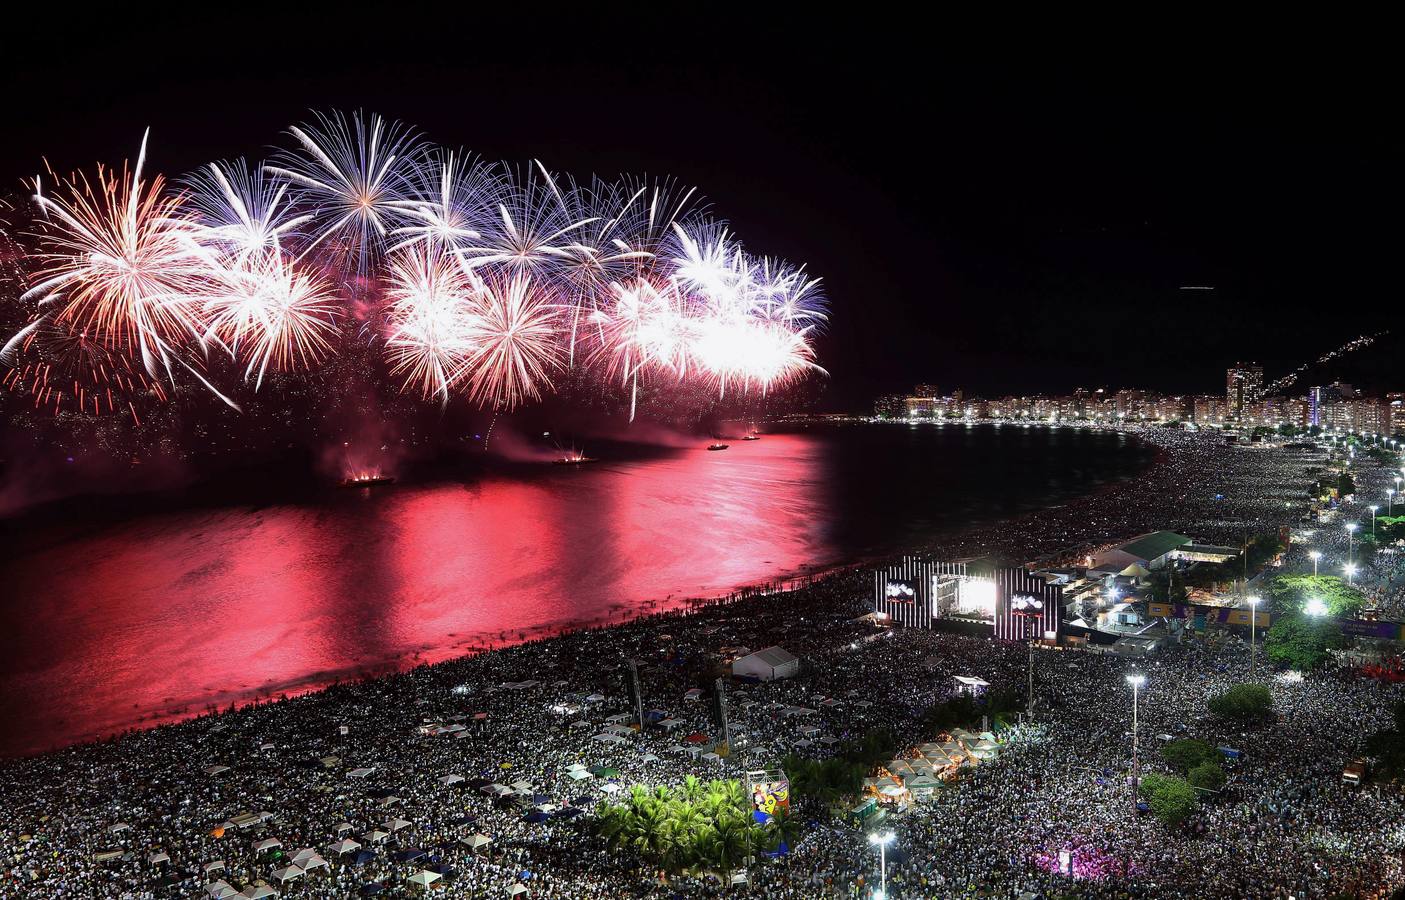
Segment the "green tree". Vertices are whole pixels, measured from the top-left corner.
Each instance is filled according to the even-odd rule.
[[[1163,825],[1169,828],[1180,824],[1194,811],[1198,803],[1198,798],[1192,786],[1183,778],[1153,774],[1141,778],[1140,792],[1147,800],[1152,812]]]
[[[1189,770],[1187,780],[1193,787],[1207,790],[1216,791],[1220,790],[1224,785],[1226,778],[1221,767],[1216,760],[1207,759]]]
[[[1233,687],[1211,698],[1208,705],[1211,713],[1217,716],[1242,722],[1259,720],[1269,717],[1272,713],[1272,697],[1267,687],[1260,684],[1241,684]]]
[[[1357,614],[1367,601],[1365,595],[1338,576],[1322,575],[1289,574],[1276,576],[1268,581],[1264,588],[1279,612],[1302,612],[1311,599],[1321,599],[1331,616],[1350,618]]]
[[[1290,614],[1275,617],[1265,641],[1265,652],[1270,660],[1288,665],[1295,669],[1306,671],[1315,668],[1328,658],[1330,650],[1342,647],[1347,642],[1333,620],[1301,615]]]
[[[1161,748],[1161,756],[1168,765],[1179,772],[1186,773],[1207,760],[1214,760],[1217,752],[1209,743],[1198,739],[1183,739],[1170,742]]]

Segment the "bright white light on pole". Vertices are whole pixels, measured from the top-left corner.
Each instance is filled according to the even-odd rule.
[[[1311,597],[1306,604],[1303,610],[1308,614],[1314,616],[1322,616],[1327,614],[1328,610],[1324,601],[1318,597]]]
[[[1128,674],[1126,677],[1127,682],[1134,687],[1137,688],[1141,687],[1145,682],[1145,676],[1141,674]]]

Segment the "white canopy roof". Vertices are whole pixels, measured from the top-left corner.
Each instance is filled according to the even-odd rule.
[[[427,887],[434,882],[443,877],[438,873],[427,870],[421,870],[410,876],[407,880],[412,883],[423,887]]]
[[[300,867],[296,865],[292,865],[273,870],[272,877],[281,882],[285,882],[300,877],[304,874],[304,870]]]

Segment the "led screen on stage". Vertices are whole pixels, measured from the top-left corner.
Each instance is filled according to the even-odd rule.
[[[917,585],[915,581],[902,579],[889,579],[886,584],[885,597],[890,602],[915,603],[917,598]]]

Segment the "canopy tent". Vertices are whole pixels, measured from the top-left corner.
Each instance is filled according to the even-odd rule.
[[[203,770],[206,775],[214,776],[229,771],[230,767],[223,765],[216,764],[204,768]]]
[[[450,774],[439,777],[438,781],[442,784],[446,786],[466,781],[462,775],[456,774]]]
[[[492,838],[487,835],[480,833],[476,833],[468,837],[461,839],[461,843],[473,850],[486,846],[492,842]]]
[[[436,881],[440,880],[443,877],[438,873],[423,869],[408,877],[407,881],[420,887],[427,888]]]
[[[256,851],[261,852],[282,847],[281,841],[275,838],[267,838],[256,842],[252,845]]]
[[[270,897],[275,898],[279,896],[278,892],[272,888],[266,885],[252,885],[247,887],[236,896],[245,900],[263,900]]]
[[[292,865],[273,870],[272,877],[282,883],[301,877],[304,873],[303,869],[296,865]]]
[[[170,862],[170,858],[168,854],[163,851],[156,851],[149,855],[148,860],[148,864],[157,864]]]
[[[223,870],[226,868],[225,862],[222,860],[216,860],[203,864],[202,871],[207,874],[214,871]]]
[[[338,855],[344,854],[361,848],[361,844],[353,840],[347,839],[343,839],[328,845],[327,849],[331,852]]]
[[[223,880],[218,880],[208,884],[204,888],[205,893],[213,900],[224,900],[237,896],[238,892],[229,884]]]
[[[516,882],[508,888],[508,895],[511,897],[515,897],[521,895],[526,895],[528,892],[528,888],[520,882]]]

